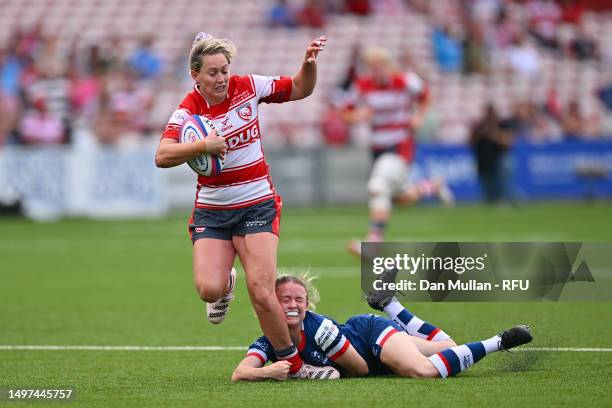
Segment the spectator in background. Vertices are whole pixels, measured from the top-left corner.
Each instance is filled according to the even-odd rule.
[[[489,104],[486,107],[482,117],[473,127],[470,138],[470,143],[476,159],[478,177],[485,200],[490,203],[499,203],[504,197],[504,184],[505,186],[503,163],[506,152],[510,144],[507,132],[504,132],[500,125],[500,119],[493,105]]]
[[[77,116],[91,118],[95,115],[98,108],[98,101],[100,96],[102,85],[102,78],[98,73],[88,74],[81,71],[72,65],[68,74],[68,78],[70,82],[70,100],[73,111]]]
[[[559,141],[562,137],[562,133],[561,128],[556,120],[552,117],[544,110],[538,109],[535,113],[531,130],[529,136],[529,141],[533,143],[543,143]]]
[[[467,36],[463,43],[463,52],[465,56],[464,71],[467,74],[471,74],[475,73],[484,74],[488,72],[488,65],[489,61],[487,48],[485,42],[483,27],[476,21],[469,21],[467,27]]]
[[[113,121],[118,127],[121,134],[133,136],[137,137],[146,135],[151,131],[149,121],[150,113],[153,106],[153,94],[143,81],[138,81],[136,72],[128,70],[122,70],[115,79],[114,83],[109,91],[109,108],[111,117]]]
[[[295,28],[297,25],[296,19],[293,11],[288,4],[286,0],[276,0],[274,5],[268,10],[267,16],[268,26],[272,28]]]
[[[10,46],[5,49],[0,48],[0,92],[4,93],[5,96],[9,98],[17,98],[20,91],[20,80],[24,67],[24,61],[17,55],[16,48],[12,43]]]
[[[525,101],[523,102],[516,102],[513,106],[511,115],[504,119],[500,120],[499,125],[501,129],[510,133],[513,139],[525,138],[529,138],[532,131],[536,108],[532,103]]]
[[[325,7],[323,0],[306,0],[304,5],[296,14],[296,19],[299,25],[312,28],[324,28],[326,20],[325,13],[326,12]]]
[[[553,0],[529,0],[525,6],[528,18],[529,33],[536,39],[541,46],[556,50],[559,48],[559,42],[557,36],[557,27],[562,18],[561,10],[557,3]]]
[[[515,38],[522,31],[519,25],[515,20],[510,17],[507,7],[501,7],[493,23],[489,28],[489,42],[492,49],[497,50],[505,49],[510,46]]]
[[[577,60],[582,61],[592,59],[599,59],[600,55],[597,42],[593,37],[589,36],[582,26],[577,26],[575,37],[569,42],[568,51],[569,56]]]
[[[344,0],[344,8],[345,12],[359,16],[365,17],[371,14],[372,8],[369,0]]]
[[[65,76],[68,67],[66,63],[67,59],[62,54],[59,49],[58,37],[50,34],[45,34],[42,39],[41,49],[36,60],[36,66],[39,71],[45,71],[48,76],[55,78],[59,78]]]
[[[9,114],[9,110],[7,106],[7,99],[0,89],[0,149],[5,145],[9,143],[9,140],[11,131],[12,119]]]
[[[361,47],[359,43],[353,45],[349,59],[348,67],[343,78],[340,83],[340,88],[345,91],[349,90],[353,85],[357,78],[357,73],[359,65],[360,55],[361,51]]]
[[[19,129],[20,135],[20,141],[25,144],[32,145],[55,145],[67,142],[66,128],[61,118],[48,110],[44,100],[40,99],[34,102],[33,109],[27,110],[21,121]]]
[[[38,67],[32,66],[30,71],[23,76],[28,75],[31,79],[23,81],[30,84],[25,87],[26,104],[23,109],[28,110],[34,106],[33,112],[41,112],[40,106],[44,106],[44,111],[49,113],[53,120],[58,119],[62,121],[64,136],[61,142],[68,143],[72,140],[72,108],[70,98],[70,84],[64,73],[61,75],[56,71],[51,70],[47,71],[44,66],[37,64]]]
[[[12,142],[18,126],[18,119],[21,108],[20,99],[20,89],[19,85],[21,74],[23,70],[22,63],[15,53],[15,47],[6,49],[0,48],[0,146],[7,144]]]
[[[561,125],[562,123],[563,135],[565,139],[580,139],[584,137],[586,133],[586,124],[578,101],[574,100],[569,102],[562,116]]]
[[[574,25],[579,25],[581,21],[584,10],[584,6],[582,0],[560,0],[561,13],[562,15],[561,20],[566,23]]]
[[[512,72],[528,78],[533,79],[539,74],[540,68],[540,58],[536,49],[526,38],[525,34],[518,34],[513,41],[512,45],[506,50],[506,57],[508,69]]]
[[[502,0],[469,0],[471,3],[470,17],[477,21],[483,22],[487,22],[491,21],[495,19],[499,13],[502,7]]]
[[[434,28],[432,39],[435,57],[440,70],[447,73],[457,72],[461,71],[463,64],[463,49],[460,41],[451,34],[450,24],[443,27],[438,26]]]
[[[152,35],[144,35],[129,59],[128,65],[137,74],[139,79],[155,79],[160,77],[163,73],[164,65],[162,58],[152,49],[154,38]]]
[[[94,124],[94,130],[98,142],[104,145],[111,145],[116,144],[120,141],[122,128],[120,124],[115,121],[110,106],[110,102],[107,94],[103,93],[100,98],[99,107],[95,123]]]
[[[608,111],[612,111],[612,83],[603,86],[598,89],[597,94],[597,95],[601,102],[606,108]]]

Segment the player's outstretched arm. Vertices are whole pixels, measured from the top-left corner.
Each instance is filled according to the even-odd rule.
[[[345,353],[343,354],[333,362],[342,369],[342,375],[348,377],[358,377],[365,376],[369,373],[369,369],[367,364],[365,360],[361,357],[353,346],[349,344],[349,346]]]
[[[193,143],[180,143],[176,140],[171,138],[162,138],[159,144],[155,157],[156,166],[162,168],[167,168],[179,165],[204,153],[217,154],[223,158],[227,150],[225,139],[219,136],[213,131],[205,140],[197,141]]]
[[[287,361],[279,361],[263,367],[261,360],[253,356],[246,356],[239,364],[234,371],[231,378],[231,382],[244,381],[259,381],[269,379],[280,381],[286,380],[289,373],[289,369],[292,364]]]
[[[292,89],[289,101],[299,100],[311,95],[316,84],[317,76],[316,58],[317,58],[319,52],[323,50],[327,40],[327,36],[320,36],[309,44],[299,72],[292,78]]]

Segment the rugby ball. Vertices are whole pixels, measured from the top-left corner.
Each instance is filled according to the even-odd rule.
[[[180,130],[180,143],[193,143],[200,140],[204,140],[215,128],[212,122],[204,117],[199,115],[187,116]],[[205,153],[186,162],[197,174],[204,176],[217,176],[221,171],[223,166],[223,162],[217,155],[213,155],[208,153]]]

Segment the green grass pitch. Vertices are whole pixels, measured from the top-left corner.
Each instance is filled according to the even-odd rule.
[[[203,305],[196,296],[191,275],[191,247],[186,234],[186,213],[159,220],[126,220],[104,221],[68,220],[44,225],[16,219],[0,219],[0,345],[245,346],[261,333],[246,293],[243,276],[239,279],[236,299],[225,322],[217,327],[206,322]],[[343,379],[335,382],[296,381],[231,384],[228,379],[244,351],[44,351],[0,350],[0,388],[74,388],[75,396],[68,406],[134,407],[283,406],[441,406],[611,406],[612,352],[535,352],[495,353],[458,377],[445,380],[416,380],[396,378]],[[541,203],[512,210],[471,206],[454,208],[418,207],[396,211],[388,232],[389,240],[438,241],[612,241],[612,208],[609,204]],[[419,316],[439,325],[459,343],[486,338],[517,323],[531,323],[535,339],[531,346],[612,348],[612,303],[416,303],[408,306]],[[344,251],[345,240],[363,236],[367,226],[366,208],[285,209],[278,265],[288,271],[308,269],[319,276],[317,283],[322,299],[317,310],[342,321],[351,315],[370,312],[360,296],[359,263]]]

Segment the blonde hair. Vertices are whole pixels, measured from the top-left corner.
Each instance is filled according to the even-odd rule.
[[[195,71],[196,73],[200,71],[202,67],[202,57],[208,55],[223,54],[226,58],[228,63],[230,63],[232,59],[236,54],[237,50],[234,44],[230,40],[224,39],[218,39],[208,35],[203,36],[201,39],[199,34],[195,40],[191,49],[189,66],[190,70]]]
[[[393,60],[389,51],[385,48],[381,46],[371,46],[363,51],[362,56],[362,60],[368,65],[380,62],[392,67],[394,66]]]
[[[316,304],[320,301],[320,296],[318,291],[312,282],[317,278],[315,275],[311,275],[309,269],[303,272],[296,275],[281,273],[278,275],[275,283],[275,287],[278,287],[283,284],[290,282],[298,285],[303,287],[307,294],[307,299],[308,309],[314,311],[316,308]]]

